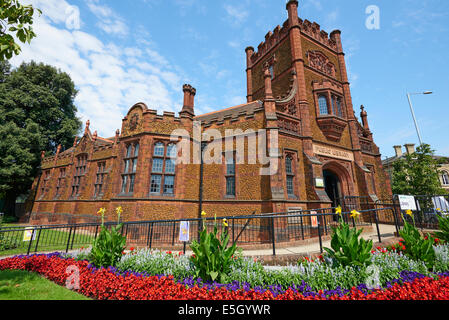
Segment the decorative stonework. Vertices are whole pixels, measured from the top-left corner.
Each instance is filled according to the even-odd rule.
[[[322,72],[331,77],[335,77],[336,73],[336,69],[333,63],[330,62],[329,58],[320,51],[308,51],[306,55],[308,59],[310,67],[321,72]]]
[[[123,129],[122,136],[130,136],[138,133],[142,131],[143,129],[143,125],[142,116],[138,110],[131,114],[126,118],[128,119],[125,124]]]
[[[278,126],[281,131],[283,130],[289,133],[294,133],[292,134],[300,135],[301,134],[300,129],[300,125],[298,122],[286,120],[287,119],[279,119],[278,122]]]
[[[345,121],[338,117],[331,115],[327,115],[329,116],[321,116],[317,118],[317,121],[318,125],[325,136],[330,140],[334,141],[338,141],[340,140],[344,130],[345,129],[347,125],[346,121]]]
[[[352,153],[349,151],[342,149],[314,143],[313,148],[314,153],[321,156],[349,161],[354,161],[354,157]],[[321,162],[325,162],[325,161],[322,157],[318,157],[318,158]]]

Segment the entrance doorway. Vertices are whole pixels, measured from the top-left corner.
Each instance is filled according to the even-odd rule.
[[[341,184],[340,180],[337,175],[333,172],[329,170],[324,170],[323,173],[324,180],[325,186],[325,190],[327,194],[332,202],[332,207],[337,207],[340,205],[342,205],[341,200],[342,196],[341,191]]]

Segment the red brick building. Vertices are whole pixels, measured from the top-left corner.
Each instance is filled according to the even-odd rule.
[[[245,139],[245,132],[267,129],[278,135],[278,154],[279,168],[274,175],[260,175],[262,164],[236,161],[234,152],[223,152],[223,164],[207,164],[203,166],[202,206],[205,211],[218,216],[287,211],[292,208],[308,209],[336,206],[344,195],[367,196],[373,199],[387,197],[391,194],[389,180],[382,167],[381,156],[369,128],[367,114],[362,106],[360,115],[362,123],[357,120],[353,107],[341,39],[341,32],[336,30],[328,34],[317,24],[298,18],[298,1],[292,0],[287,3],[288,18],[282,25],[267,33],[263,42],[255,49],[251,47],[246,48],[247,74],[247,103],[204,115],[196,115],[194,106],[195,88],[184,84],[184,106],[177,117],[169,111],[159,115],[141,102],[133,106],[123,120],[121,129],[114,137],[102,138],[92,133],[88,121],[83,137],[67,150],[42,159],[42,175],[36,179],[34,186],[36,192],[30,218],[35,223],[62,222],[68,217],[77,222],[88,221],[103,206],[112,219],[114,207],[123,206],[125,220],[177,219],[198,217],[200,193],[201,166],[197,163],[175,163],[174,156],[180,145],[169,138],[175,129],[185,132],[192,155],[201,142],[194,135],[195,123],[201,122],[201,131],[215,129],[224,136],[227,130],[233,129],[232,146],[243,143],[248,160],[251,153],[250,139]]]

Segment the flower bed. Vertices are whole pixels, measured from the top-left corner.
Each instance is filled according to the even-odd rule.
[[[79,287],[76,291],[84,295],[95,299],[124,300],[322,300],[326,299],[337,300],[449,300],[449,273],[443,273],[431,275],[408,271],[401,271],[399,278],[391,280],[381,289],[368,289],[364,283],[349,289],[337,288],[315,291],[305,282],[285,288],[281,285],[274,284],[267,287],[256,286],[236,281],[228,284],[206,283],[190,278],[176,280],[173,276],[153,275],[143,272],[122,271],[116,268],[96,268],[90,265],[86,260],[78,261],[72,258],[68,258],[58,253],[48,255],[18,256],[0,260],[0,270],[14,269],[35,272],[60,285],[66,285],[68,267],[76,266],[79,271]]]

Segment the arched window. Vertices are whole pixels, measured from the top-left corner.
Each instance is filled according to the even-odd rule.
[[[325,115],[329,114],[327,99],[324,95],[320,95],[318,98],[318,102],[320,115]]]
[[[294,196],[294,179],[295,175],[293,169],[293,160],[291,156],[289,155],[288,154],[285,158],[286,181],[287,192],[288,196]]]
[[[442,173],[442,184],[446,186],[449,185],[449,176],[448,172],[444,171]]]

